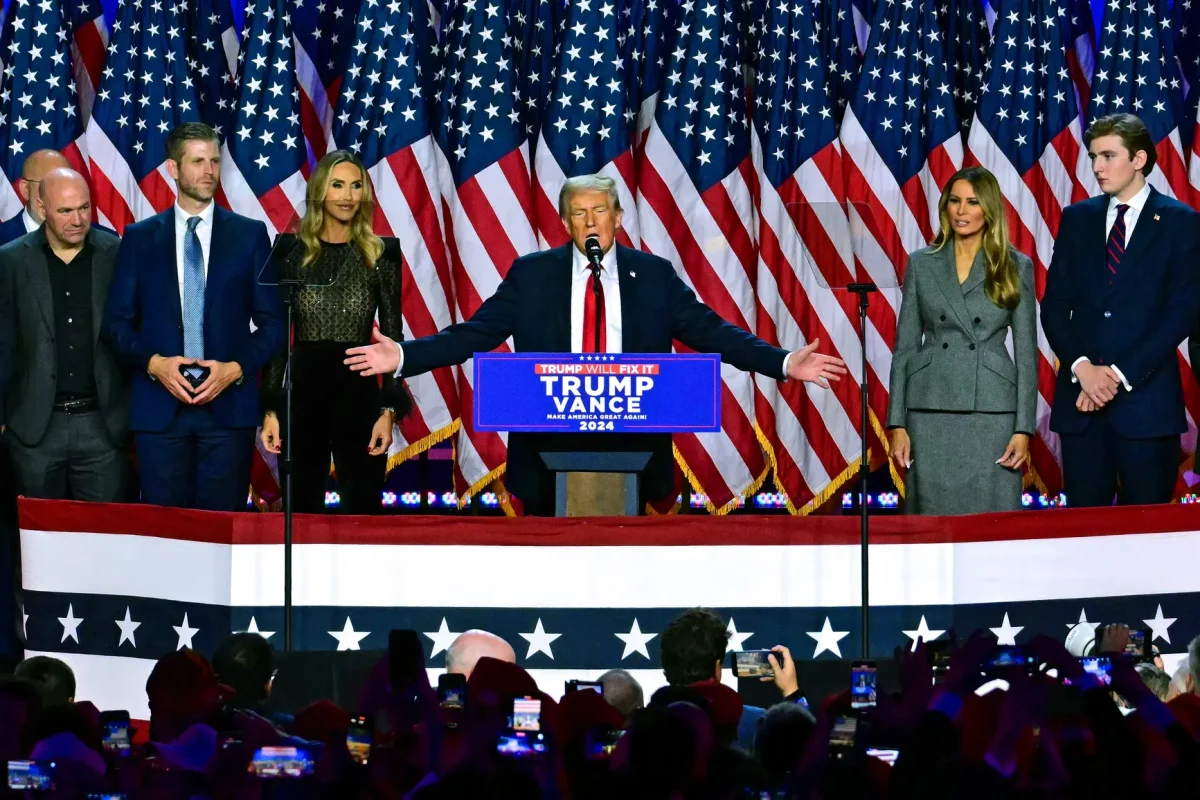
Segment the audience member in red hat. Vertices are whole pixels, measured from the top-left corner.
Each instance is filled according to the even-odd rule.
[[[157,662],[147,681],[146,687],[151,715],[151,740],[169,742],[196,722],[208,723],[220,708],[221,694],[214,670],[208,661],[196,651],[186,648],[165,656]]]

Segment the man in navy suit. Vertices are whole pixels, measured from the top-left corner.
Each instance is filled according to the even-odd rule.
[[[560,192],[559,211],[572,243],[516,259],[501,284],[469,320],[424,338],[398,344],[376,332],[375,344],[348,350],[347,365],[366,376],[394,372],[403,378],[468,360],[474,352],[492,351],[511,336],[517,352],[594,352],[596,333],[601,337],[600,352],[669,353],[674,338],[696,351],[719,353],[726,364],[781,380],[794,379],[815,382],[824,387],[845,372],[840,360],[816,353],[818,341],[789,354],[724,321],[698,299],[666,259],[615,244],[623,214],[613,179],[593,174],[568,179]],[[527,514],[554,514],[554,481],[538,455],[542,451],[595,449],[652,452],[651,460],[643,474],[643,494],[653,500],[672,493],[672,443],[668,434],[612,434],[601,440],[589,435],[511,433],[508,441],[507,488],[522,501]],[[586,257],[585,240],[595,235],[603,252],[600,274],[602,302],[599,316],[595,310],[591,267]]]
[[[135,433],[143,499],[151,504],[219,510],[238,510],[246,507],[255,430],[260,418],[257,373],[284,343],[284,326],[275,273],[268,261],[270,245],[265,225],[217,207],[212,201],[220,180],[220,151],[216,131],[201,123],[184,123],[171,132],[167,141],[167,168],[178,187],[178,200],[169,210],[125,228],[109,293],[104,328],[119,356],[135,368],[132,388],[130,429]]]
[[[1177,348],[1200,319],[1200,214],[1157,191],[1145,181],[1156,161],[1154,142],[1144,123],[1132,114],[1116,114],[1097,119],[1084,134],[1092,168],[1104,194],[1064,208],[1042,303],[1041,320],[1048,340],[1060,362],[1049,427],[1061,436],[1066,498],[1071,507],[1110,505],[1116,492],[1122,504],[1161,504],[1171,500],[1179,459],[1180,437],[1186,423]]]
[[[18,196],[25,205],[24,211],[0,224],[0,247],[38,229],[44,220],[37,202],[39,186],[43,176],[56,169],[72,167],[67,159],[59,152],[51,149],[42,149],[31,153],[22,164],[21,175],[14,186]]]

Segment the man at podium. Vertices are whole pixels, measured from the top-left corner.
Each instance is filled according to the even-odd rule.
[[[517,258],[494,294],[467,321],[450,326],[436,334],[399,344],[375,331],[374,344],[348,349],[345,363],[364,376],[393,373],[400,377],[415,376],[436,368],[464,363],[476,352],[491,351],[512,337],[516,352],[670,353],[673,339],[698,352],[715,353],[736,368],[777,378],[814,382],[825,388],[846,372],[841,360],[815,352],[820,340],[790,354],[725,321],[699,300],[666,259],[617,244],[615,238],[624,218],[614,180],[599,174],[568,178],[559,193],[559,212],[572,243]],[[554,479],[539,457],[539,452],[590,450],[651,452],[652,456],[642,476],[643,498],[662,498],[673,492],[671,439],[669,434],[538,434],[513,432],[508,438],[507,489],[521,500],[527,514],[554,515],[555,506]]]

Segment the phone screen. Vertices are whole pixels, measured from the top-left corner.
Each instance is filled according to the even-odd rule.
[[[829,743],[831,748],[852,749],[855,744],[858,719],[853,716],[840,716],[835,719],[830,735]]]
[[[1110,685],[1112,681],[1111,672],[1111,658],[1104,656],[1102,657],[1080,657],[1079,661],[1085,671],[1097,676],[1106,685]],[[1069,684],[1069,679],[1063,682]]]
[[[566,683],[565,689],[566,693],[583,690],[589,690],[601,695],[603,695],[603,686],[602,682],[596,681],[571,680]]]
[[[372,743],[372,723],[370,717],[364,716],[356,716],[351,718],[346,740],[348,751],[356,764],[368,764]]]
[[[503,755],[515,757],[526,757],[545,754],[546,748],[544,733],[519,730],[510,730],[501,733],[497,746],[497,752]]]
[[[877,693],[876,683],[877,675],[875,663],[868,661],[857,661],[852,663],[851,674],[851,707],[856,709],[861,708],[871,708],[876,705]]]
[[[296,747],[262,747],[255,752],[250,769],[260,778],[296,778],[313,774],[314,762],[310,753],[306,748]]]
[[[458,674],[444,673],[439,677],[438,688],[439,705],[445,710],[459,711],[464,707],[466,692],[466,679],[464,675]]]
[[[130,724],[127,712],[105,712],[100,715],[102,745],[105,750],[124,756],[129,754],[131,747]]]
[[[39,791],[52,789],[54,785],[54,774],[56,767],[56,763],[51,761],[11,760],[8,763],[8,788],[15,790],[30,790]]]
[[[866,755],[876,758],[893,767],[899,754],[899,750],[889,749],[866,748]]]
[[[1146,631],[1141,629],[1131,629],[1129,632],[1129,638],[1125,652],[1134,658],[1148,658],[1152,656],[1152,653],[1147,645]]]
[[[1014,645],[998,646],[993,653],[984,663],[985,670],[1012,667],[1020,667],[1029,668],[1034,666],[1035,657],[1027,653],[1023,647]]]
[[[585,738],[585,757],[590,760],[601,760],[610,758],[616,746],[624,731],[619,729],[606,728],[589,730]]]
[[[523,698],[515,698],[513,702],[512,729],[516,731],[539,732],[540,726],[541,700],[537,698],[525,697]]]
[[[733,655],[733,665],[735,677],[742,678],[769,678],[774,677],[774,671],[767,657],[773,652],[769,650],[751,650],[749,651],[735,651]]]

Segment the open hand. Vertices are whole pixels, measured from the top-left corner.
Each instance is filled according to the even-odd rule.
[[[815,383],[828,390],[830,381],[838,381],[847,371],[841,359],[815,352],[820,343],[820,339],[816,339],[807,346],[791,353],[787,361],[787,378]]]
[[[347,357],[343,362],[352,370],[364,376],[371,376],[383,374],[394,374],[400,365],[400,346],[393,340],[383,334],[377,328],[372,330],[372,344],[350,348],[346,351]]]
[[[387,453],[393,441],[393,415],[391,411],[383,411],[374,424],[368,446],[369,455],[374,456],[383,455]]]
[[[906,468],[912,466],[911,441],[905,429],[903,428],[895,428],[891,430],[891,454],[898,466]]]
[[[277,416],[274,412],[268,412],[264,417],[261,428],[260,439],[264,448],[270,453],[281,454],[282,439],[279,420]]]

